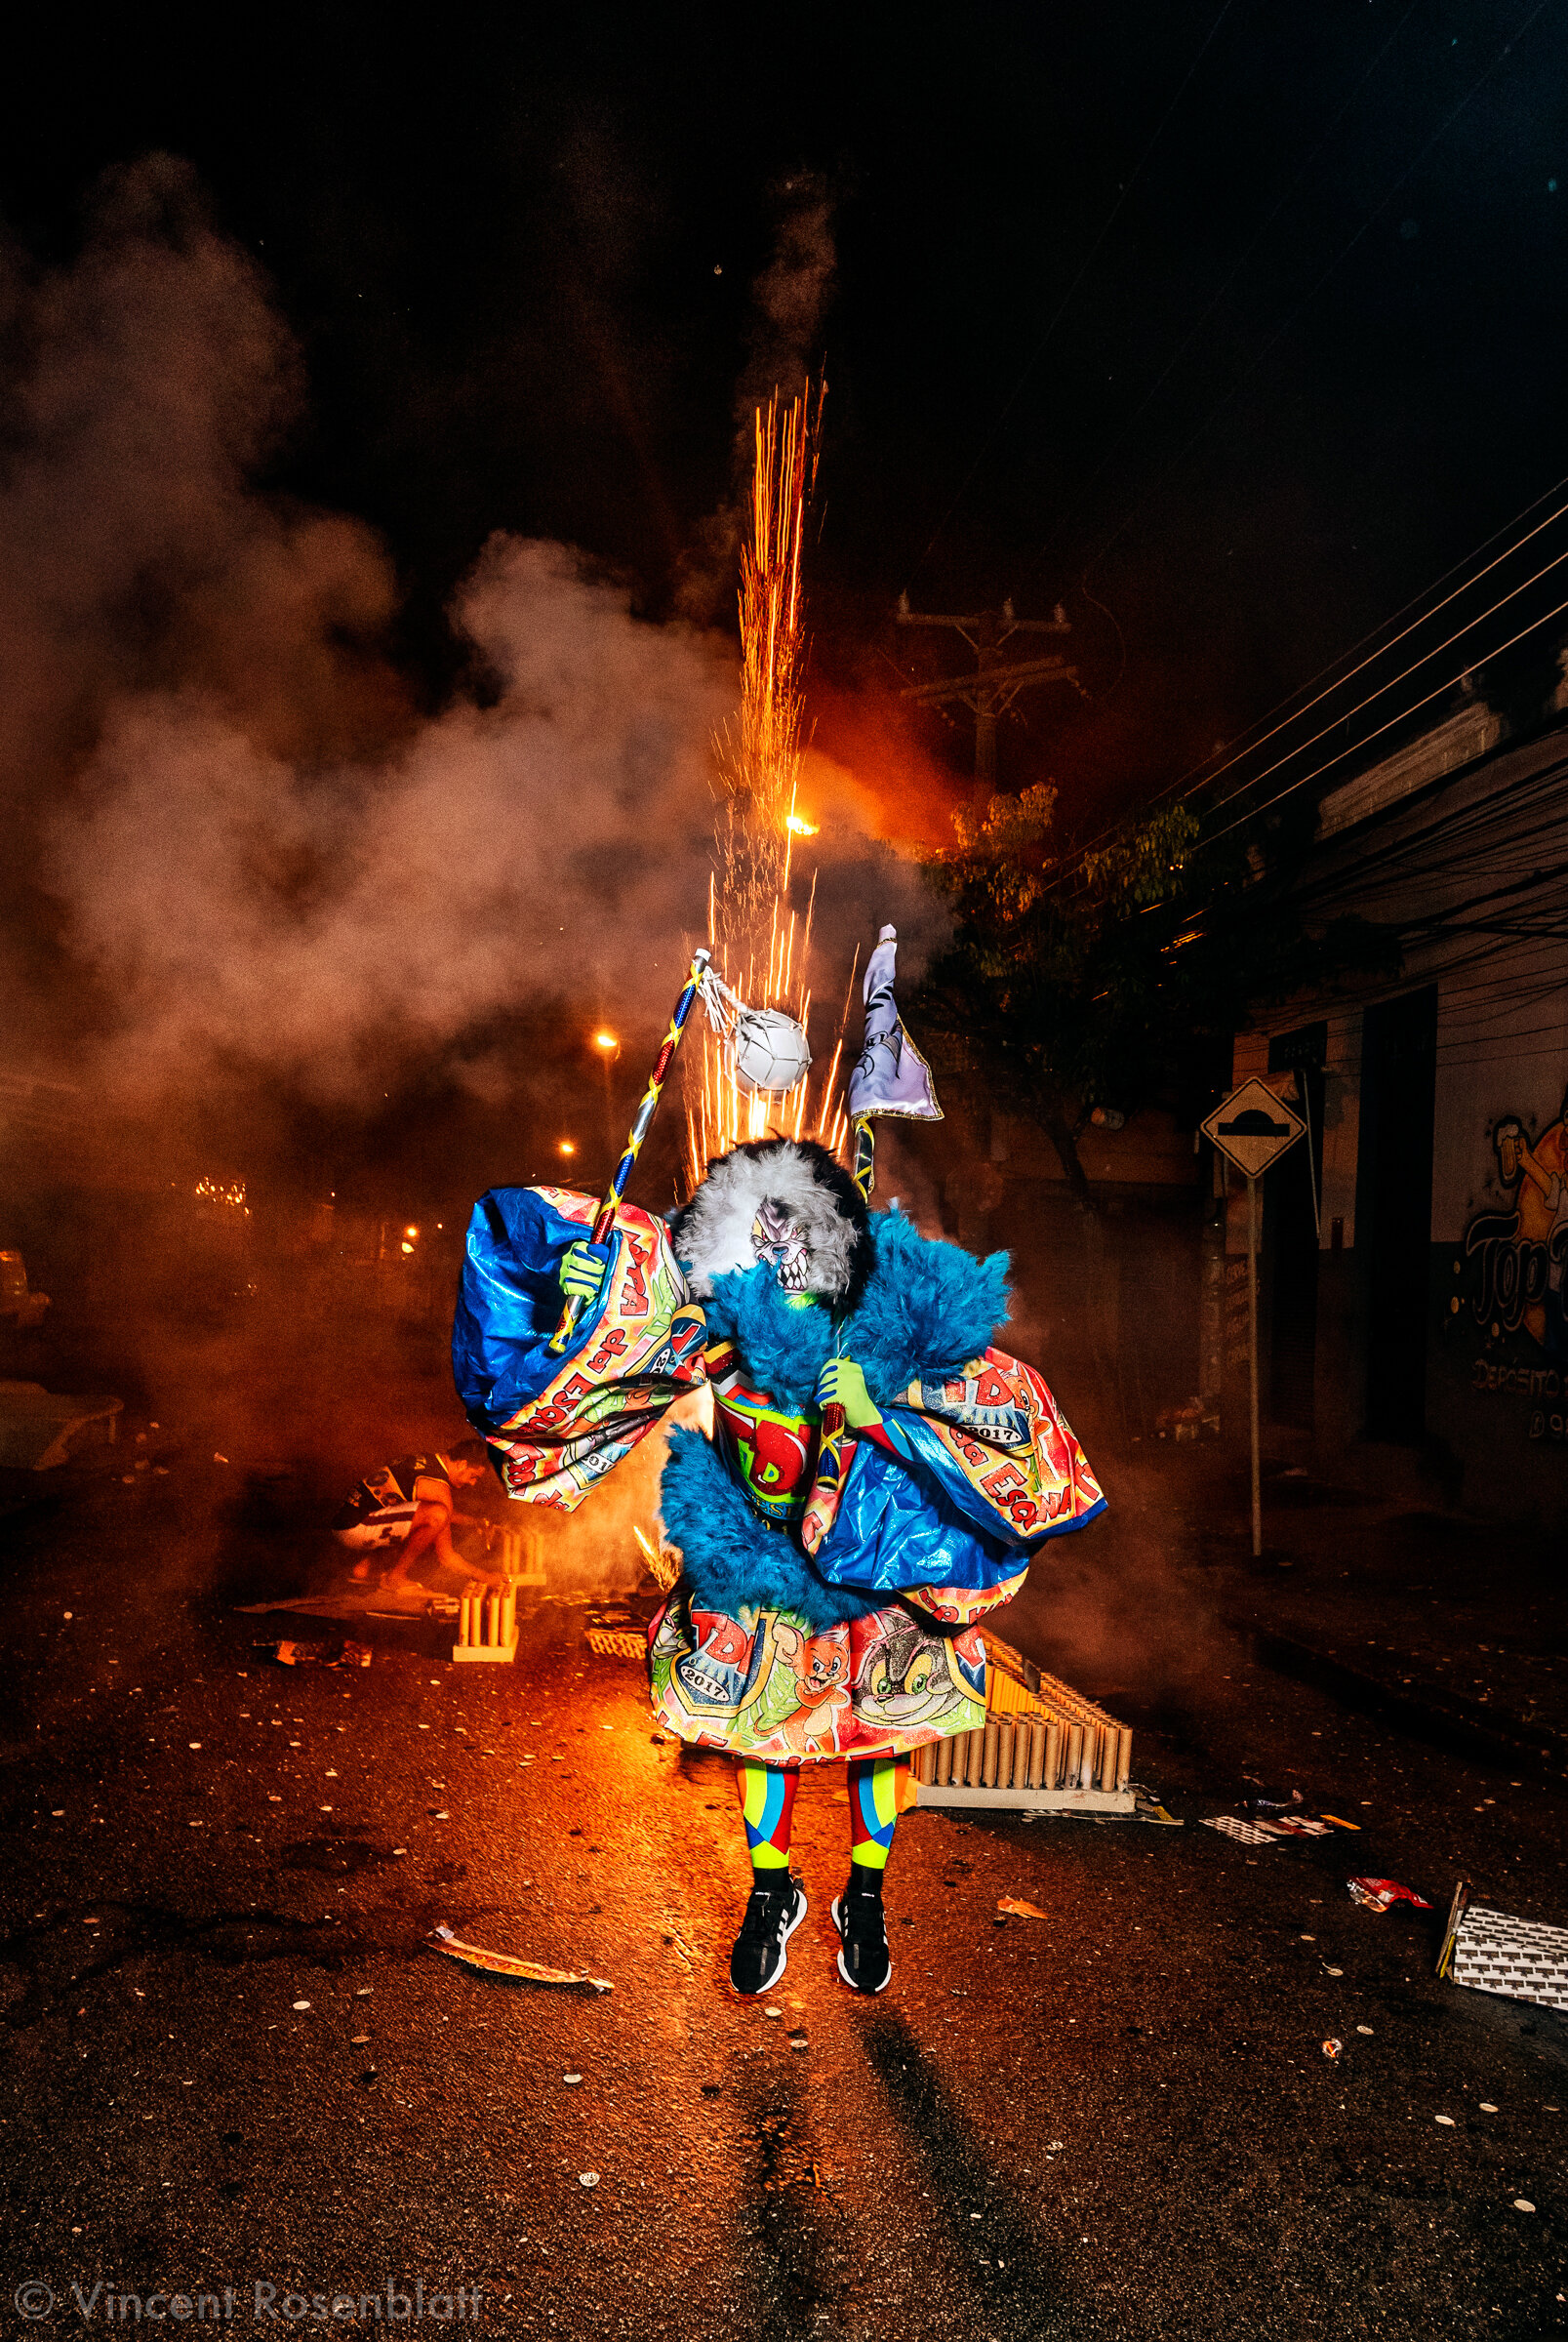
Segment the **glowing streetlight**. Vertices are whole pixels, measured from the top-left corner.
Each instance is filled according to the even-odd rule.
[[[418,1239],[420,1231],[417,1225],[410,1225],[405,1228],[404,1232],[405,1237],[412,1240]]]
[[[607,1030],[599,1030],[593,1034],[593,1045],[603,1052],[615,1052],[620,1046],[618,1036]]]
[[[564,1139],[558,1143],[558,1152],[564,1156],[573,1156],[577,1151],[575,1143]]]

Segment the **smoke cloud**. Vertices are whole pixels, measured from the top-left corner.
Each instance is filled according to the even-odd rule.
[[[386,646],[399,593],[387,549],[362,522],[302,507],[256,484],[303,411],[301,358],[259,268],[215,227],[187,167],[154,156],[99,188],[74,263],[45,272],[13,250],[0,262],[0,292],[10,323],[9,447],[0,469],[0,786],[21,852],[10,858],[14,943],[0,968],[10,1026],[56,1049],[65,1037],[112,1096],[142,1107],[199,1084],[269,1077],[333,1108],[382,1100],[403,1067],[438,1065],[485,1092],[528,1082],[527,1059],[497,1059],[497,1019],[613,999],[629,1037],[663,1018],[670,977],[705,925],[714,810],[709,741],[735,701],[734,646],[684,620],[656,626],[633,615],[630,593],[572,547],[496,537],[454,600],[452,622],[472,652],[472,682],[424,719]],[[915,873],[861,826],[852,789],[826,790],[821,841],[819,1000],[843,988],[852,945],[891,916],[918,943],[931,915]],[[752,363],[774,378],[814,332],[833,272],[826,194],[806,180],[786,189],[778,255],[761,281]]]
[[[832,201],[826,182],[817,174],[801,170],[778,182],[773,190],[777,223],[773,256],[752,287],[753,315],[748,334],[749,357],[737,389],[736,416],[742,431],[741,456],[748,464],[751,419],[756,406],[769,400],[776,386],[786,401],[800,394],[820,354],[821,330],[835,287],[836,263]]]

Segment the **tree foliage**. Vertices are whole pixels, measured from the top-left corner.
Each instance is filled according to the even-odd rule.
[[[1076,1194],[1090,1200],[1076,1141],[1096,1107],[1127,1114],[1155,1100],[1173,1104],[1201,1086],[1225,1041],[1259,1010],[1351,972],[1395,968],[1398,952],[1385,934],[1358,920],[1338,920],[1316,931],[1292,908],[1288,880],[1307,840],[1283,827],[1251,838],[1242,828],[1209,842],[1191,806],[1180,803],[1132,820],[1093,851],[1066,858],[1055,852],[1056,789],[1046,783],[956,817],[957,845],[930,865],[953,915],[952,939],[921,988],[925,1029],[962,1047],[1006,1109],[1031,1115],[1047,1130]]]

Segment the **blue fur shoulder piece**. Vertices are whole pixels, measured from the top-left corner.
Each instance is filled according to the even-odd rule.
[[[804,1410],[814,1399],[820,1375],[832,1348],[832,1316],[821,1303],[806,1309],[791,1307],[770,1266],[761,1262],[750,1270],[731,1272],[714,1279],[711,1297],[702,1305],[710,1336],[733,1338],[747,1375],[780,1404]]]
[[[900,1394],[920,1374],[935,1378],[953,1372],[985,1351],[1009,1313],[1008,1255],[999,1251],[982,1262],[953,1243],[924,1238],[905,1215],[895,1209],[872,1216],[871,1225],[877,1260],[872,1276],[846,1332],[846,1351],[863,1368],[869,1393],[879,1405]]]
[[[661,1512],[667,1537],[682,1553],[693,1606],[736,1617],[743,1605],[785,1610],[815,1634],[876,1609],[879,1600],[847,1588],[831,1587],[819,1577],[793,1538],[765,1527],[729,1474],[720,1454],[697,1430],[679,1426],[670,1433],[670,1450],[661,1482]]]

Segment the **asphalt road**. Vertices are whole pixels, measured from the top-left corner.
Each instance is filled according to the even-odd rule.
[[[1138,1726],[1134,1762],[1186,1827],[905,1815],[887,1884],[895,1965],[888,1994],[864,2003],[837,1982],[827,1912],[847,1856],[841,1774],[823,1768],[802,1787],[795,1838],[812,1907],[770,2001],[738,2003],[726,1976],[747,1877],[728,1769],[657,1738],[636,1665],[590,1656],[577,1608],[548,1604],[527,1623],[515,1668],[455,1668],[436,1629],[378,1628],[368,1672],[283,1671],[258,1648],[268,1623],[234,1613],[213,1486],[191,1470],[128,1489],[109,1474],[50,1512],[15,1517],[0,1601],[7,1696],[0,1733],[4,1998],[1,2332],[63,2333],[182,2319],[166,2295],[210,2295],[233,2329],[321,2328],[309,2296],[404,2296],[435,2329],[681,2341],[1060,2337],[1531,2336],[1568,2330],[1563,2145],[1568,2119],[1568,2028],[1550,2013],[1456,1990],[1431,1974],[1442,1906],[1459,1872],[1509,1911],[1568,1920],[1564,1793],[1421,1745],[1255,1666],[1214,1626],[1184,1655],[1173,1624],[1159,1697],[1107,1662],[1095,1682]],[[1363,1836],[1253,1852],[1201,1827],[1250,1770],[1364,1823]],[[613,1981],[606,1996],[492,1984],[429,1952],[438,1920],[498,1947]],[[1349,1871],[1407,1878],[1440,1908],[1375,1918],[1347,1898]],[[1013,1613],[1013,1632],[1049,1656],[1056,1584],[1042,1576]],[[1163,1616],[1213,1603],[1172,1564]],[[1004,1895],[1049,1915],[997,1922]]]

